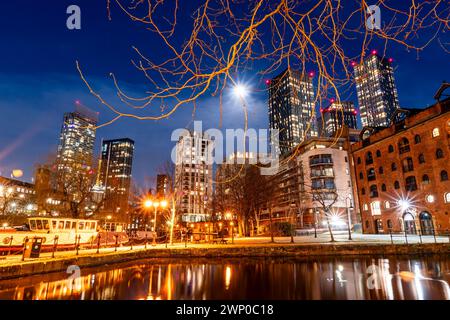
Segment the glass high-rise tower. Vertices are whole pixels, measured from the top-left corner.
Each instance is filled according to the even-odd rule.
[[[80,174],[87,174],[92,169],[94,145],[95,141],[97,118],[97,114],[86,108],[77,106],[75,111],[65,113],[61,129],[57,154],[56,164],[60,183],[65,183],[67,189],[73,189],[71,185],[75,185]]]
[[[399,106],[397,91],[395,85],[392,64],[392,59],[383,58],[377,55],[376,51],[372,51],[371,55],[361,64],[354,66],[357,93],[362,125],[372,127],[384,127],[389,125],[391,118],[395,111]]]
[[[134,141],[128,138],[121,138],[123,139],[105,140],[102,142],[101,153],[99,161],[97,180],[96,185],[101,187],[104,192],[104,200],[103,207],[106,211],[110,211],[114,214],[122,214],[127,212],[132,172],[132,168],[134,149]]]
[[[357,112],[354,106],[354,103],[350,101],[343,101],[339,102],[333,101],[329,106],[321,111],[322,117],[321,121],[322,130],[321,134],[330,137],[340,130],[345,124],[348,128],[357,129]]]
[[[275,152],[279,152],[283,155],[288,153],[296,146],[305,140],[310,137],[317,137],[318,133],[315,115],[314,90],[312,78],[312,74],[307,75],[290,69],[287,69],[268,82],[269,90],[269,124],[271,131],[275,130],[279,130],[279,149]],[[273,136],[271,142],[272,148],[274,145]]]

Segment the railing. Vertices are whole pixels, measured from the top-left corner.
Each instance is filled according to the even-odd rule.
[[[393,244],[397,241],[398,242],[402,242],[406,244],[420,243],[421,245],[426,240],[430,240],[435,243],[441,242],[445,241],[445,238],[448,238],[448,242],[450,243],[450,230],[446,229],[440,229],[436,230],[434,229],[432,230],[427,230],[425,233],[421,230],[417,230],[414,232],[399,232],[393,233],[392,230],[388,230],[388,234],[390,238],[391,244]],[[430,241],[426,241],[428,243],[430,243]],[[438,239],[443,241],[438,241]]]
[[[81,243],[81,235],[76,236],[72,244],[68,245],[62,245],[58,242],[60,237],[56,234],[50,245],[47,245],[45,249],[38,249],[35,257],[30,256],[31,248],[35,240],[43,237],[36,236],[31,238],[25,238],[21,247],[12,244],[13,240],[11,236],[9,247],[2,251],[0,249],[0,256],[4,257],[13,256],[22,256],[22,261],[30,259],[39,258],[42,253],[48,253],[45,258],[55,258],[58,252],[71,251],[77,256],[81,253],[90,251],[93,254],[106,253],[101,249],[109,248],[113,250],[105,252],[117,252],[119,247],[128,248],[130,250],[147,249],[151,246],[155,246],[162,243],[167,249],[170,241],[170,237],[169,233],[158,236],[154,238],[145,234],[145,238],[130,238],[126,244],[119,241],[120,235],[116,233],[112,232],[112,241],[105,242],[105,236],[102,236],[100,233],[88,243]],[[232,238],[228,233],[220,234],[216,232],[193,232],[189,233],[178,230],[174,230],[173,241],[174,244],[184,244],[185,248],[189,243],[228,244],[227,238]]]

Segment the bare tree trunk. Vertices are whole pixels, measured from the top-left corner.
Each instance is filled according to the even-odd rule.
[[[256,227],[256,235],[258,235],[260,228],[260,222],[259,215],[257,211],[255,211],[255,215]]]
[[[293,210],[291,210],[290,218],[291,222],[291,228],[290,232],[291,238],[291,243],[294,243],[294,233],[295,227],[294,229],[294,224],[293,213],[292,215]]]
[[[326,217],[328,229],[330,233],[331,240],[329,241],[334,242],[335,242],[334,236],[332,231],[331,226],[330,224],[328,215],[325,215]]]
[[[270,207],[269,212],[270,229],[271,239],[271,243],[274,243],[274,234],[273,230],[272,215],[272,207]]]

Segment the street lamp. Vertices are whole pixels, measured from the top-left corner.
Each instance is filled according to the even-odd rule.
[[[350,195],[348,195],[345,200],[346,204],[347,213],[348,219],[348,240],[352,240],[351,231],[351,224],[352,226],[351,218],[350,209],[353,208]],[[347,204],[347,200],[351,201],[350,202],[350,205]]]
[[[158,202],[152,202],[152,204],[154,208],[154,212],[153,227],[153,245],[156,245],[156,228],[157,210],[158,206],[159,208],[160,203]]]

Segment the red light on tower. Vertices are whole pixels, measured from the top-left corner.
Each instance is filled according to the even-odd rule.
[[[393,58],[388,58],[388,62],[391,63],[393,62]]]
[[[315,74],[314,71],[310,71],[308,74],[308,76],[312,78],[312,76],[313,78]]]
[[[80,104],[80,100],[75,100],[75,104],[79,105]]]
[[[334,103],[335,101],[334,97],[333,99],[332,97],[330,100],[330,103]]]
[[[353,112],[353,115],[357,115],[358,113],[355,109]]]
[[[377,54],[377,50],[372,50],[371,53],[372,55],[376,55]]]
[[[270,79],[266,79],[265,82],[266,85],[270,85],[271,81]]]
[[[354,61],[352,61],[351,64],[352,67],[354,67],[358,64]]]
[[[324,109],[322,108],[320,108],[320,113],[323,113],[324,111]]]

